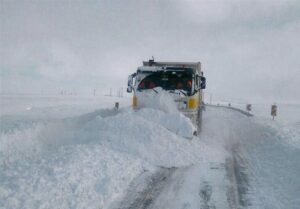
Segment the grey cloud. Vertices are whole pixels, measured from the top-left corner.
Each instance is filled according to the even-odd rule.
[[[222,98],[258,99],[300,101],[300,93],[296,90],[300,79],[299,70],[300,62],[298,58],[300,53],[300,44],[298,36],[300,29],[300,4],[296,1],[238,1],[234,0],[214,1],[91,1],[2,1],[0,18],[1,24],[0,49],[1,61],[0,66],[1,72],[1,91],[22,90],[31,91],[41,84],[46,89],[55,89],[59,87],[83,89],[106,88],[117,85],[126,85],[127,75],[135,70],[142,61],[154,55],[157,60],[174,60],[201,61],[208,79],[208,86],[207,93],[212,93]]]

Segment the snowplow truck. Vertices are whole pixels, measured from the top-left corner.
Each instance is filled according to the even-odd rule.
[[[203,75],[200,62],[155,62],[153,59],[148,61],[144,61],[142,66],[138,67],[137,71],[128,77],[128,83],[127,92],[133,92],[133,100],[132,105],[135,110],[141,107],[139,101],[139,96],[150,91],[155,91],[155,87],[160,87],[171,95],[175,102],[178,110],[180,111],[191,120],[198,129],[198,133],[201,129],[203,103],[203,90],[206,86],[206,79]]]

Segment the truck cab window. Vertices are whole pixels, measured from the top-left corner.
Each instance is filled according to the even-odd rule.
[[[160,87],[164,89],[165,90],[181,90],[185,91],[188,95],[192,95],[192,87],[193,83],[192,74],[183,72],[177,73],[179,72],[170,71],[172,72],[156,72],[149,75],[142,79],[138,86],[138,90],[141,90],[152,89],[156,87]]]

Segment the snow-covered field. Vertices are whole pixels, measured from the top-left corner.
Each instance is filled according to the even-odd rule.
[[[192,128],[188,120],[178,113],[172,113],[151,108],[145,108],[135,112],[129,107],[131,98],[99,97],[73,97],[1,96],[0,129],[0,208],[118,208],[123,202],[129,187],[142,173],[154,173],[161,168],[178,168],[171,176],[172,182],[164,187],[162,192],[153,203],[153,208],[231,208],[228,204],[228,189],[231,183],[225,166],[232,153],[238,147],[237,157],[243,162],[244,182],[248,188],[243,193],[245,199],[242,205],[246,208],[285,208],[296,209],[300,204],[300,166],[298,162],[300,158],[300,138],[299,129],[300,119],[294,116],[300,113],[300,106],[291,106],[279,107],[281,117],[274,121],[264,113],[264,108],[260,107],[256,110],[258,117],[250,118],[233,111],[220,108],[206,108],[203,119],[203,131],[200,136],[192,139],[185,138],[181,127]],[[113,109],[114,102],[120,102],[121,109],[117,111]]]

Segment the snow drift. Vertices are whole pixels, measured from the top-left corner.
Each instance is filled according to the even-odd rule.
[[[66,109],[52,105],[51,112],[56,112],[57,117],[37,114],[41,110],[49,108],[39,104],[39,108],[33,108],[29,111],[25,109],[15,114],[7,114],[1,117],[12,121],[6,122],[0,134],[0,208],[109,208],[111,204],[121,197],[131,181],[137,176],[146,170],[155,170],[157,166],[169,167],[174,166],[187,166],[205,161],[212,156],[216,159],[223,159],[222,154],[212,148],[204,144],[196,138],[189,140],[180,136],[185,136],[183,129],[192,130],[192,125],[184,116],[177,113],[170,113],[151,108],[145,108],[135,112],[130,108],[124,108],[119,111],[111,109],[103,109],[78,116],[77,108],[74,109],[73,116],[68,110],[68,117],[62,118],[58,112]],[[210,153],[204,156],[203,153]]]

